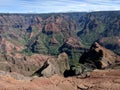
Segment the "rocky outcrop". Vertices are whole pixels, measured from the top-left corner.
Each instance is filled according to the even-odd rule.
[[[1,70],[9,72],[15,72],[28,76],[33,74],[38,68],[42,66],[47,59],[47,58],[51,57],[50,56],[39,54],[35,54],[30,56],[26,56],[21,54],[17,54],[13,57],[14,56],[4,55],[0,55],[0,70]]]
[[[60,32],[55,23],[49,23],[45,25],[43,31],[44,33],[51,34],[54,32]]]
[[[59,58],[49,58],[39,70],[34,73],[34,75],[42,76],[47,77],[49,77],[55,74],[61,75],[65,75],[64,74],[65,71],[70,69],[69,66],[68,57],[66,53],[62,53],[57,57]]]
[[[60,74],[57,62],[58,61],[54,58],[50,58],[42,65],[44,66],[40,67],[41,68],[32,75],[35,75],[40,76],[49,77],[55,74]]]
[[[83,47],[82,43],[76,38],[72,37],[66,39],[64,45],[65,43],[65,46],[69,47],[67,48],[79,49]]]
[[[60,52],[64,52],[63,51],[67,53],[68,55],[72,49],[77,50],[75,51],[84,49],[84,47],[82,43],[76,38],[72,37],[68,37],[70,38],[65,39],[63,44],[59,49]]]
[[[58,56],[57,60],[59,68],[61,74],[63,75],[65,71],[70,69],[69,64],[68,55],[66,53],[62,53]]]
[[[91,46],[91,47],[89,51],[83,54],[80,59],[79,62],[83,64],[88,63],[90,65],[91,65],[92,68],[96,68],[101,69],[109,67],[113,65],[116,65],[119,61],[120,63],[120,56],[119,56],[113,52],[103,47],[96,42]]]

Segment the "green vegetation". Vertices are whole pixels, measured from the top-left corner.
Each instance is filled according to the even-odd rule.
[[[64,45],[65,40],[70,37],[74,37],[78,39],[83,44],[85,48],[89,48],[91,44],[95,41],[98,41],[104,38],[109,37],[113,37],[113,39],[111,38],[108,39],[110,40],[105,41],[103,45],[108,48],[113,50],[119,54],[120,54],[120,47],[117,43],[117,40],[115,40],[116,37],[120,37],[120,26],[119,24],[120,12],[114,11],[106,12],[96,12],[84,13],[86,12],[78,13],[80,12],[72,13],[56,13],[46,14],[26,15],[20,15],[21,18],[17,17],[16,16],[14,22],[9,18],[7,16],[6,21],[8,18],[8,20],[10,19],[11,20],[7,22],[9,26],[4,27],[1,23],[0,29],[6,28],[5,29],[4,31],[1,36],[6,38],[16,45],[19,44],[27,47],[22,51],[26,54],[29,55],[36,53],[54,55],[52,56],[56,56],[62,52],[66,52],[68,55],[70,60],[70,64],[76,63],[78,62],[80,57],[83,52],[81,50],[77,49],[70,48]],[[45,28],[44,28],[47,23],[54,23],[53,26],[49,25],[47,25],[52,32],[53,33],[49,34],[43,32]],[[54,38],[59,42],[56,44],[51,44],[50,42],[52,38]],[[61,31],[59,32],[55,32],[55,30],[57,31]],[[42,18],[40,21],[39,18]],[[9,30],[7,31],[5,31],[5,30]]]

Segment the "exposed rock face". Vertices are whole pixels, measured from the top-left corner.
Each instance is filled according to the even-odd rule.
[[[60,71],[61,74],[63,75],[65,71],[65,70],[69,70],[70,69],[69,64],[68,57],[66,53],[62,53],[59,55],[57,60]]]
[[[17,54],[17,55],[13,57],[14,56],[4,55],[0,55],[0,70],[11,72],[15,72],[28,76],[28,75],[32,75],[37,69],[43,65],[43,64],[47,59],[47,58],[51,57],[50,56],[39,54],[35,54],[30,56],[26,56],[19,54]]]
[[[112,65],[114,65],[118,63],[119,61],[120,63],[120,56],[117,55],[111,51],[107,49],[106,49],[98,44],[96,41],[91,47],[89,51],[83,54],[79,61],[79,62],[84,64],[87,63],[91,64],[93,68],[97,68],[100,69],[104,68],[109,67]]]
[[[59,69],[57,62],[58,61],[54,58],[49,58],[40,69],[36,72],[38,76],[42,76],[49,77],[55,74],[60,74]]]
[[[65,70],[69,70],[70,69],[69,66],[68,57],[66,53],[62,53],[57,57],[59,58],[49,58],[39,70],[34,73],[34,75],[42,76],[49,77],[55,74],[63,75],[65,71]]]
[[[66,39],[65,44],[67,47],[72,48],[78,49],[83,47],[82,43],[80,42],[79,41],[77,38],[71,37]]]
[[[65,39],[63,44],[59,49],[62,53],[64,50],[65,48],[65,50],[68,49],[68,51],[71,51],[73,49],[77,51],[77,50],[81,50],[85,48],[84,47],[83,45],[77,38],[73,37],[68,37],[70,38]],[[67,53],[67,51],[64,51],[68,54],[70,52]]]
[[[76,30],[76,22],[73,20],[68,17],[70,16],[65,16],[61,14],[57,16],[55,16],[53,15],[48,18],[44,21],[45,24],[43,28],[43,32],[47,34],[58,33],[62,31],[66,31],[66,29],[69,33],[69,30]]]
[[[54,32],[59,32],[59,30],[55,24],[56,23],[48,23],[50,24],[46,24],[43,31],[48,34],[52,34]]]
[[[7,40],[6,39],[1,37],[0,46],[0,53],[5,54],[11,55],[16,53],[14,52],[17,52],[22,51],[25,47],[26,46],[20,45],[17,44],[17,45]]]

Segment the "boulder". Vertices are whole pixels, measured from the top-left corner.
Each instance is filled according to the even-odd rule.
[[[49,77],[55,74],[60,74],[59,69],[57,62],[58,61],[54,58],[49,58],[40,69],[36,72],[34,73],[39,76]]]
[[[66,53],[62,53],[59,55],[57,60],[60,72],[62,75],[64,74],[65,70],[69,70],[70,68],[68,59],[68,55]]]
[[[33,74],[34,75],[40,76],[49,77],[55,74],[62,75],[63,75],[65,71],[70,69],[68,59],[68,57],[66,53],[62,53],[57,57],[59,58],[52,58],[54,57],[48,58],[48,59],[40,69]]]

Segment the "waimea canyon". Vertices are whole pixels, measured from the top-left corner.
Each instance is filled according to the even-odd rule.
[[[120,11],[100,11],[96,12],[84,12],[62,13],[35,14],[18,14],[1,13],[0,16],[0,90],[120,90]]]

